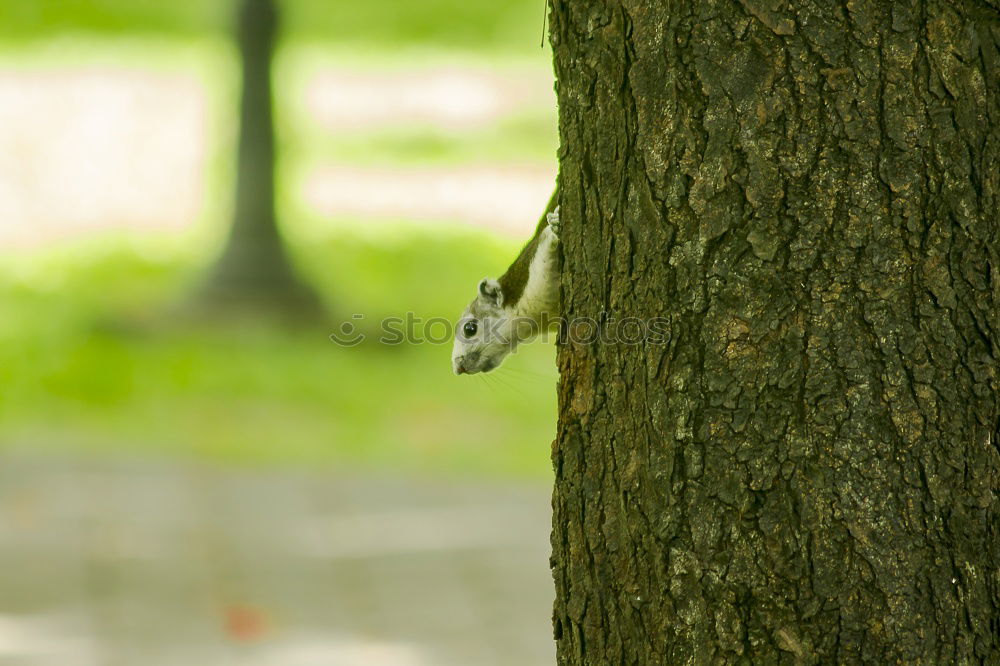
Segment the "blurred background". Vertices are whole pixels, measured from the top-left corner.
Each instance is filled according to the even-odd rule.
[[[450,371],[450,342],[387,344],[379,341],[384,318],[413,318],[413,337],[441,336],[441,319],[455,320],[483,277],[500,275],[530,236],[555,183],[557,134],[550,52],[542,44],[544,3],[537,0],[365,0],[0,0],[0,665],[427,665],[552,664],[548,554],[550,443],[555,434],[555,348],[546,342],[524,346],[494,374],[457,378]],[[367,340],[349,348],[329,340],[347,322]]]

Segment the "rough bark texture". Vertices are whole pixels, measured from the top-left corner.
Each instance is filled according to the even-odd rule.
[[[227,245],[203,291],[201,299],[204,304],[220,307],[249,305],[256,308],[296,314],[311,314],[319,311],[319,300],[296,276],[284,249],[275,214],[275,136],[273,122],[271,74],[272,54],[278,30],[278,11],[272,0],[241,0],[237,31],[243,69],[236,191],[236,210]]]
[[[564,314],[610,323],[627,316],[666,318],[667,344],[565,343],[560,350],[560,425],[552,456],[556,472],[552,563],[557,595],[553,620],[560,664],[871,663],[1000,664],[1000,149],[1000,4],[991,1],[757,0],[690,2],[647,0],[552,0],[551,26],[560,110]]]

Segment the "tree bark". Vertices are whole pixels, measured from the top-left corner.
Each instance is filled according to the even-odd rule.
[[[202,302],[219,307],[246,306],[288,314],[317,314],[320,308],[319,299],[297,278],[284,247],[275,214],[275,138],[273,119],[271,75],[273,50],[278,30],[279,14],[273,0],[242,0],[238,19],[237,34],[242,64],[242,91],[240,113],[235,215],[226,247],[203,290]]]
[[[559,428],[553,451],[555,474],[552,566],[556,589],[554,627],[560,664],[1000,664],[1000,120],[1000,6],[996,1],[769,1],[552,0],[551,24],[560,111],[563,310],[570,334],[560,347]],[[665,336],[638,345],[621,342],[623,318],[660,319]],[[600,323],[601,339],[586,334],[588,320]]]

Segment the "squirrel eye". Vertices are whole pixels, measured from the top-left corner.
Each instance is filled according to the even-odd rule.
[[[475,336],[478,328],[476,320],[469,320],[464,324],[463,328],[463,332],[466,338],[470,338]]]

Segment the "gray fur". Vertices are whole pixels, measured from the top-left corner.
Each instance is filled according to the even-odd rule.
[[[493,370],[521,343],[533,338],[547,322],[555,320],[559,313],[558,244],[558,206],[544,215],[531,239],[505,274],[497,280],[485,278],[478,284],[476,296],[465,310],[458,323],[452,355],[452,365],[455,374],[473,374]],[[466,336],[465,323],[475,321],[477,332],[471,338]]]

